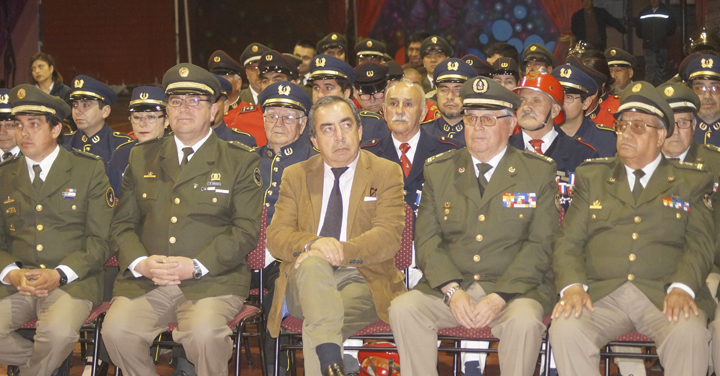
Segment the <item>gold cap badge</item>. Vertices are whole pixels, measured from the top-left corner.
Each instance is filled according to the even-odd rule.
[[[431,41],[433,44],[437,43],[437,37],[432,37]]]
[[[466,62],[467,64],[472,66],[473,62],[471,59],[467,59]]]
[[[674,93],[674,91],[673,87],[669,87],[671,86],[665,88],[664,93],[667,97],[671,97]]]
[[[530,49],[530,51],[534,51],[538,48],[535,46],[531,46]]]
[[[9,96],[7,95],[0,95],[0,103],[4,104],[8,104],[9,102]]]
[[[372,47],[372,41],[367,41],[366,45],[368,46],[366,47]]]
[[[317,58],[316,61],[316,66],[319,67],[324,67],[326,62],[326,59],[324,58]]]
[[[81,80],[76,80],[74,83],[74,87],[77,88],[82,88],[84,84],[84,80],[80,79]]]
[[[221,59],[220,56],[217,56],[213,59],[215,63],[220,62]]]
[[[448,70],[457,71],[459,67],[459,63],[458,62],[454,62],[450,61],[452,62],[448,62]]]
[[[367,77],[373,77],[374,75],[374,71],[367,71],[366,73]]]
[[[570,78],[572,73],[571,69],[561,68],[560,75],[562,77],[566,78]]]
[[[148,93],[141,93],[139,97],[144,100],[148,99],[149,95]]]
[[[20,91],[19,89],[17,95],[19,99],[23,99],[25,96],[25,91],[24,89],[20,89]]]
[[[481,78],[477,78],[479,79],[476,79],[473,85],[473,91],[476,93],[484,93],[487,91],[488,87],[486,80]]]
[[[710,59],[701,59],[701,64],[702,68],[712,68],[713,66],[713,59],[709,58]]]
[[[337,40],[337,38],[338,38],[336,34],[332,34],[331,39],[333,40]]]
[[[267,54],[265,57],[266,61],[271,61],[273,58],[274,57],[270,54]]]
[[[618,52],[614,49],[613,48],[610,52],[611,56],[615,56],[617,53]]]
[[[639,92],[642,88],[642,84],[639,83],[634,86],[633,85],[632,92],[638,93],[636,92]]]
[[[278,93],[281,95],[289,96],[291,89],[290,85],[285,86],[281,85],[279,85],[278,88]]]
[[[251,49],[252,51],[253,52],[258,52],[258,46],[254,45],[254,47],[253,45]]]
[[[184,78],[189,76],[189,69],[185,67],[181,67],[179,71],[179,75]]]

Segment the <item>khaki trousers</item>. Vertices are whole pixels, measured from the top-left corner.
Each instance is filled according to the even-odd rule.
[[[161,286],[138,298],[115,297],[105,319],[102,330],[103,339],[110,357],[114,364],[120,367],[126,376],[144,376],[157,375],[156,368],[148,350],[155,338],[167,329],[168,324],[178,322],[178,327],[172,332],[173,340],[183,345],[189,361],[195,365],[196,373],[200,376],[228,375],[228,362],[232,355],[231,329],[226,324],[236,316],[242,306],[244,299],[238,296],[230,295],[193,300],[187,300],[178,286]]]
[[[460,326],[452,314],[449,307],[444,304],[441,298],[413,290],[393,299],[389,311],[390,323],[400,356],[401,369],[403,376],[428,375],[437,375],[437,332],[441,329]],[[511,300],[490,324],[493,335],[500,339],[498,352],[501,371],[502,375],[517,376],[530,376],[534,374],[545,327],[542,322],[543,314],[542,306],[536,300],[525,298]],[[487,295],[479,284],[474,283],[467,291],[475,305]]]
[[[718,306],[714,314],[714,321],[710,322],[709,329],[712,337],[711,350],[711,364],[716,371],[720,370],[720,306]]]
[[[0,364],[20,366],[20,370],[23,375],[32,375],[47,376],[60,366],[72,351],[79,338],[78,332],[88,316],[92,308],[92,303],[86,300],[73,297],[59,288],[54,288],[46,298],[27,297],[17,293],[0,299]],[[32,318],[37,318],[36,331],[34,338],[34,342],[24,338],[15,331]]]
[[[291,269],[286,292],[287,303],[290,314],[303,320],[303,353],[305,376],[321,376],[320,364],[315,348],[322,343],[334,343],[341,347],[345,339],[367,326],[380,320],[369,287],[360,273],[355,268],[334,268],[322,257],[308,257],[300,265],[298,269]]]
[[[702,310],[697,318],[692,312],[687,320],[681,315],[678,322],[669,322],[666,317],[634,284],[628,282],[607,296],[594,303],[595,312],[591,313],[585,310],[577,320],[572,314],[568,319],[562,318],[554,320],[550,328],[550,339],[559,375],[599,375],[600,348],[615,338],[634,330],[651,338],[656,344],[659,357],[665,368],[665,374],[674,376],[685,375],[705,376],[708,370],[710,333],[707,329],[707,315]]]

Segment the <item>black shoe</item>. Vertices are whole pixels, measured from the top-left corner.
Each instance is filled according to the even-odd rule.
[[[19,366],[7,366],[7,375],[10,376],[18,376],[20,375]]]
[[[337,363],[329,366],[323,370],[322,375],[323,376],[347,376],[345,372],[343,364],[337,364]]]

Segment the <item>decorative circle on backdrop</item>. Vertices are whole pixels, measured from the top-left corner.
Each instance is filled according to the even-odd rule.
[[[520,5],[516,5],[514,9],[514,14],[517,19],[521,19],[525,18],[527,14],[527,10],[524,6]]]
[[[505,41],[509,39],[512,35],[513,29],[511,25],[508,21],[504,20],[498,20],[493,23],[492,28],[492,32],[495,39],[499,41]]]
[[[524,44],[523,50],[529,46],[530,44],[537,43],[543,45],[545,45],[543,39],[539,36],[535,34],[529,36],[525,39]]]
[[[480,35],[479,38],[480,43],[485,44],[487,44],[489,40],[488,36],[484,33]]]

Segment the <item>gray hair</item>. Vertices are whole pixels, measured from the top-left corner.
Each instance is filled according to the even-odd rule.
[[[392,88],[394,88],[397,84],[401,83],[405,84],[414,89],[420,94],[421,103],[424,102],[425,94],[424,90],[422,86],[406,78],[402,78],[395,81],[389,86],[385,90],[385,104],[387,105],[388,98],[389,98],[388,94]]]
[[[358,128],[362,125],[359,113],[356,108],[353,102],[349,99],[338,96],[326,96],[317,101],[311,108],[308,115],[309,133],[311,138],[317,138],[315,126],[315,112],[320,108],[333,105],[337,103],[343,103],[349,107],[353,114],[356,124]]]

